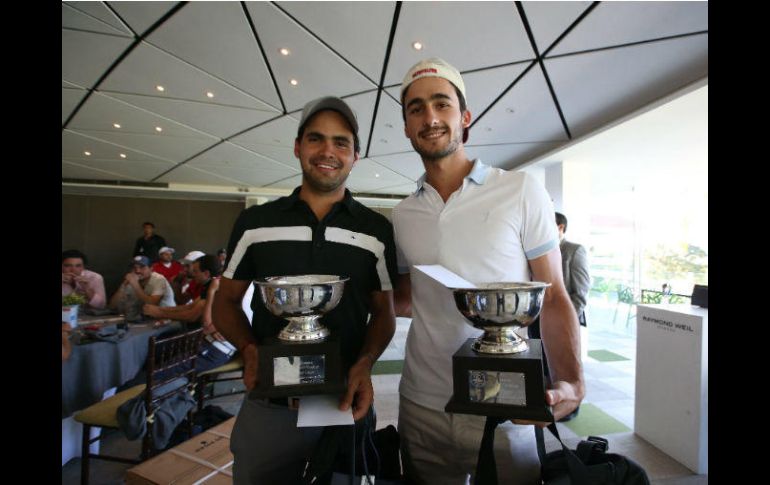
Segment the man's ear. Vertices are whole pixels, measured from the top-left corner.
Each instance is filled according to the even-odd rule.
[[[299,140],[297,137],[295,140],[294,151],[294,153],[295,157],[299,159]]]
[[[469,127],[471,122],[472,116],[470,111],[466,109],[467,110],[463,112],[462,117],[462,124],[463,128],[467,128]]]

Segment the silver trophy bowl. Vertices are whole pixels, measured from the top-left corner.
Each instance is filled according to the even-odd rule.
[[[526,341],[517,335],[515,330],[530,325],[537,317],[541,310],[546,289],[551,283],[535,282],[482,283],[478,288],[468,289],[453,289],[456,306],[463,315],[474,327],[484,330],[484,334],[471,345],[474,351],[487,354],[512,354],[526,351],[529,347]]]
[[[318,320],[321,316],[336,307],[342,296],[345,283],[349,278],[332,275],[298,275],[294,276],[275,276],[253,281],[258,287],[263,303],[272,314],[289,320],[288,325],[279,333],[278,338],[285,341],[298,342],[310,342],[322,340],[331,334],[329,329],[323,326]]]

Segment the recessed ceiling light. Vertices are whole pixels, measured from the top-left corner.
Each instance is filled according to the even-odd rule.
[[[287,56],[291,53],[290,52],[289,49],[285,48],[281,48],[279,51],[282,55]]]
[[[126,158],[126,154],[120,153],[119,156],[124,159]]]
[[[423,44],[417,41],[413,43],[412,46],[415,50],[422,50],[423,46]]]
[[[91,156],[91,152],[89,151],[84,151],[84,154],[87,156]]]
[[[393,125],[389,123],[387,123],[384,125],[388,128],[393,128]]]
[[[160,92],[164,92],[165,90],[164,86],[158,85],[156,86],[156,90]]]
[[[290,82],[290,84],[294,86],[298,85],[298,81],[295,79],[291,79]]]
[[[379,178],[380,176],[380,174],[379,173],[375,173],[375,178]]]
[[[514,113],[515,110],[512,108],[508,108],[505,110],[509,113]]]
[[[162,132],[163,129],[161,128],[163,127],[157,126],[156,125],[155,130],[158,132]]]
[[[210,92],[206,92],[206,96],[209,98],[213,98],[214,97],[214,93],[209,91]]]
[[[489,132],[493,131],[492,130],[492,128],[490,127],[486,127],[486,131]]]
[[[383,138],[384,139],[380,139],[380,142],[384,143],[388,143],[388,140]]]
[[[114,122],[113,127],[118,129],[121,128],[121,125],[117,123],[115,123]]]

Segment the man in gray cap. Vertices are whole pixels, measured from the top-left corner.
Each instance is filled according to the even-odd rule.
[[[414,483],[464,483],[475,471],[486,423],[483,416],[445,413],[444,409],[453,391],[452,356],[468,338],[479,336],[477,330],[467,324],[457,309],[451,291],[429,280],[413,266],[440,264],[474,284],[533,280],[552,283],[545,294],[541,317],[543,341],[553,382],[545,394],[557,420],[573,411],[585,394],[579,348],[578,320],[564,287],[553,207],[546,191],[536,180],[523,172],[504,171],[467,157],[464,144],[468,141],[471,114],[466,105],[465,86],[459,71],[440,58],[422,60],[410,69],[402,82],[401,99],[406,134],[426,168],[415,192],[396,206],[393,216],[398,252],[399,283],[395,294],[397,315],[413,317],[406,345],[404,369],[400,383],[399,426],[405,475]],[[494,452],[500,484],[540,484],[533,423],[517,420],[500,423],[494,434]]]
[[[257,353],[263,338],[276,336],[286,322],[269,313],[256,295],[251,302],[253,313],[251,327],[241,305],[243,296],[253,279],[280,275],[329,274],[350,276],[337,308],[324,316],[324,324],[340,339],[342,364],[347,373],[347,391],[340,399],[340,410],[352,409],[353,419],[360,423],[370,411],[373,399],[371,368],[390,341],[395,331],[392,291],[392,282],[396,272],[392,226],[386,218],[355,201],[344,184],[360,155],[357,118],[345,102],[335,97],[325,97],[309,102],[303,109],[294,148],[302,170],[302,184],[289,196],[244,210],[235,223],[227,248],[228,260],[214,304],[213,317],[218,329],[242,354],[244,361],[244,383],[250,391],[257,383]],[[299,483],[308,458],[321,438],[337,427],[296,427],[297,410],[293,399],[254,400],[245,397],[232,432],[231,449],[234,455],[233,477],[235,485],[285,483]],[[312,482],[317,476],[314,470],[308,478]],[[307,468],[313,471],[317,461]]]

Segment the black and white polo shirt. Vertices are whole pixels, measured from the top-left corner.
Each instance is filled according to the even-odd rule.
[[[251,280],[264,277],[307,274],[326,274],[350,277],[338,306],[322,318],[324,325],[341,338],[344,359],[349,366],[357,356],[363,344],[368,319],[370,294],[374,291],[389,291],[393,289],[396,275],[396,256],[392,225],[385,217],[355,201],[347,189],[343,200],[336,204],[320,222],[306,203],[299,198],[300,186],[289,196],[243,210],[236,222],[227,247],[229,258],[223,277],[238,280]],[[267,336],[275,336],[287,322],[270,314],[261,302],[259,295],[256,291],[250,305],[253,310],[252,330],[258,340]]]

